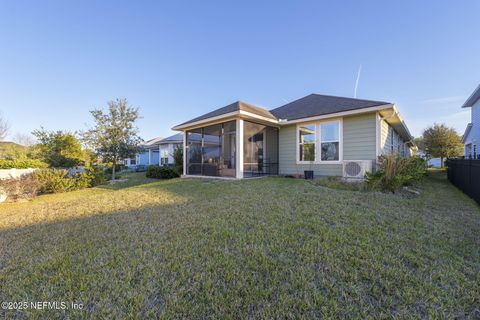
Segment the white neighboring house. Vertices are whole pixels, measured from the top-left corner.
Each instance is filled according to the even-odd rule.
[[[183,134],[180,133],[166,138],[159,137],[146,141],[141,145],[142,151],[135,156],[135,158],[130,158],[124,159],[124,165],[134,170],[138,166],[158,165],[165,166],[171,166],[174,164],[173,153],[176,147],[182,148],[183,144]]]
[[[471,108],[471,123],[468,124],[464,134],[462,138],[462,142],[465,146],[464,153],[466,158],[477,158],[479,155],[478,144],[480,140],[480,84],[472,94],[462,106],[462,108]]]

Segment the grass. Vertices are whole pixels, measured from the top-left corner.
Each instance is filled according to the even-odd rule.
[[[332,189],[346,190],[353,191],[366,191],[366,187],[364,183],[362,182],[348,182],[344,181],[339,177],[321,177],[323,178],[318,178],[313,180],[312,183],[317,186],[321,186],[326,187]]]
[[[480,317],[480,209],[475,203],[447,182],[443,173],[433,173],[420,187],[422,194],[413,199],[387,194],[329,189],[300,179],[272,178],[237,181],[213,181],[180,179],[157,181],[143,178],[141,174],[132,174],[128,183],[62,194],[41,196],[29,202],[1,204],[0,212],[0,301],[53,301],[78,302],[84,304],[83,310],[34,310],[8,311],[7,318],[241,318],[469,318]]]

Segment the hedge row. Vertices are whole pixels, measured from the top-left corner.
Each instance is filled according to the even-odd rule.
[[[169,179],[179,177],[179,176],[175,170],[171,168],[167,167],[163,167],[151,165],[147,169],[146,173],[146,177],[152,178],[163,179]]]
[[[49,165],[39,160],[33,159],[22,159],[12,160],[0,159],[0,169],[10,169],[14,168],[18,169],[39,168],[45,168]]]

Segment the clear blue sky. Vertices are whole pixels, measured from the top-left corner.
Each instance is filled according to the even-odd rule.
[[[211,1],[47,1],[0,1],[0,110],[11,124],[11,136],[17,133],[28,133],[41,126],[49,129],[74,131],[82,129],[92,121],[88,111],[117,97],[126,98],[141,110],[140,133],[144,139],[169,135],[171,126],[238,100],[269,108],[273,108],[311,93],[353,96],[356,75],[360,64],[362,68],[357,97],[395,102],[414,135],[419,135],[424,127],[434,122],[442,122],[455,127],[461,135],[469,119],[469,112],[459,107],[480,82],[480,1],[290,1]]]

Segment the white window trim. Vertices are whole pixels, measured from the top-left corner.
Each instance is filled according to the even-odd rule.
[[[296,145],[296,160],[297,164],[312,164],[316,162],[317,156],[317,150],[318,130],[318,123],[316,122],[308,122],[310,123],[305,123],[297,124],[296,127],[296,141],[295,139]],[[300,136],[299,131],[300,127],[310,126],[308,125],[313,125],[315,128],[315,136],[314,140],[315,150],[314,161],[304,161],[300,160]]]
[[[321,121],[300,123],[296,124],[296,137],[295,141],[296,147],[296,164],[302,165],[307,164],[343,164],[343,117],[338,119],[326,119]],[[321,160],[321,127],[322,123],[330,123],[332,122],[337,122],[339,125],[339,160]],[[308,125],[315,125],[315,161],[302,161],[299,159],[300,155],[300,147],[299,132],[299,128]]]

